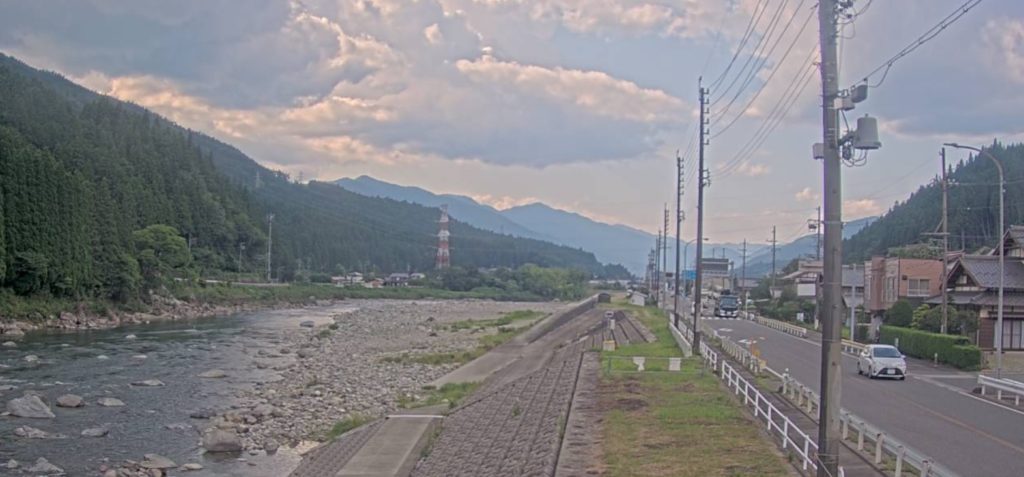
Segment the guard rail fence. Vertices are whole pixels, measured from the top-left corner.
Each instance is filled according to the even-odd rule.
[[[881,466],[884,460],[891,459],[893,463],[892,473],[896,477],[903,477],[910,470],[920,477],[958,477],[958,475],[937,463],[931,458],[899,441],[882,430],[845,409],[840,409],[841,434],[843,439],[856,442],[856,450],[873,455],[873,463]],[[783,374],[783,395],[811,416],[817,416],[819,412],[820,399],[818,394],[789,376],[788,371]]]
[[[990,389],[994,389],[996,394],[996,399],[1002,402],[1004,393],[1008,393],[1012,395],[1015,405],[1019,406],[1022,395],[1024,395],[1024,384],[1018,381],[1007,379],[999,379],[979,374],[977,384],[980,386],[982,395],[986,395],[986,392]]]

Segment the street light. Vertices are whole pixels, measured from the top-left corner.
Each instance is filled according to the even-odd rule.
[[[1004,287],[1005,274],[1004,269],[1004,249],[1003,242],[1005,234],[1004,225],[1004,205],[1005,187],[1004,172],[1001,162],[988,152],[976,147],[962,145],[955,143],[945,143],[944,146],[974,151],[990,159],[996,165],[999,175],[999,274],[999,280],[997,314],[996,341],[996,379],[1001,378],[1003,345],[1003,331]]]
[[[688,286],[686,277],[687,263],[687,252],[688,246],[692,243],[696,241],[696,239],[694,239],[685,242],[683,254],[683,281],[682,290],[684,290],[684,297],[685,295],[685,290],[688,290]],[[705,237],[704,240],[705,242],[709,241],[709,237]]]

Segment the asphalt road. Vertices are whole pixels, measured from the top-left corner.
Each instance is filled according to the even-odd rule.
[[[871,380],[856,373],[856,358],[844,354],[841,406],[884,430],[902,442],[933,458],[946,467],[964,477],[1024,477],[1024,413],[996,405],[970,395],[969,391],[976,381],[976,374],[960,372],[917,360],[908,360],[908,377],[905,381],[889,380]],[[780,373],[788,370],[794,378],[818,391],[820,376],[820,344],[810,340],[801,339],[746,320],[707,320],[709,325],[735,341],[754,340],[769,367]]]

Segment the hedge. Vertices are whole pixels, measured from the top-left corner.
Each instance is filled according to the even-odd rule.
[[[947,335],[914,329],[883,325],[880,331],[880,343],[895,345],[896,338],[900,339],[898,349],[910,356],[931,360],[937,352],[939,362],[949,364],[960,369],[971,370],[980,369],[982,361],[982,352],[977,346],[971,345],[966,337],[957,335]]]

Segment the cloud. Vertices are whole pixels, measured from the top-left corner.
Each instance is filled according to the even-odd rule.
[[[860,199],[858,200],[845,200],[843,203],[843,216],[846,218],[853,218],[853,219],[879,215],[885,211],[874,199]]]
[[[769,174],[771,171],[771,167],[764,164],[755,164],[748,161],[745,161],[737,167],[736,172],[747,177],[757,177]]]
[[[801,190],[797,192],[794,196],[796,200],[803,202],[816,202],[820,200],[820,194],[816,192],[812,191],[811,187],[806,187]]]

